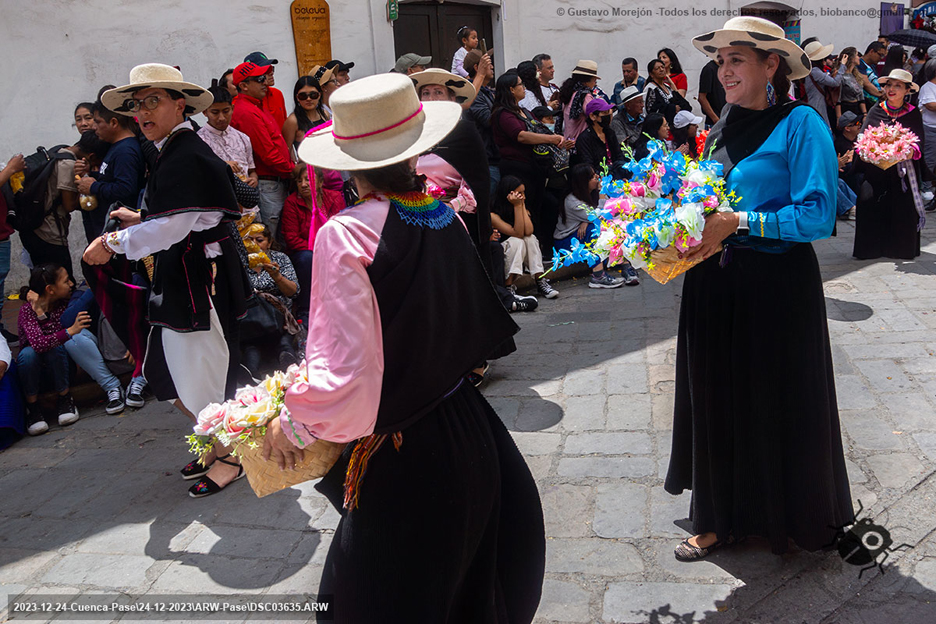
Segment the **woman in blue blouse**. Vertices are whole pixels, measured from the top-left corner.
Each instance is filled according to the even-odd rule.
[[[707,219],[702,243],[688,255],[704,260],[685,275],[678,336],[675,407],[672,451],[665,489],[674,495],[692,489],[690,516],[695,536],[683,541],[674,552],[680,561],[699,559],[722,545],[753,534],[767,539],[774,553],[784,553],[791,539],[801,548],[816,551],[834,540],[835,529],[854,520],[839,424],[820,269],[810,242],[830,236],[835,220],[837,163],[831,137],[823,119],[810,107],[788,99],[789,81],[808,75],[809,58],[776,25],[759,18],[742,17],[729,20],[723,29],[694,38],[693,44],[719,63],[718,75],[731,108],[711,130],[705,151],[715,142],[714,156],[724,167],[728,187],[741,197],[735,213],[716,213]]]

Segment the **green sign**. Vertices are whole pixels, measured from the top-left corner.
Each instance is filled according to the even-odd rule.
[[[387,4],[388,16],[388,21],[394,21],[398,19],[399,13],[399,0],[388,0]]]

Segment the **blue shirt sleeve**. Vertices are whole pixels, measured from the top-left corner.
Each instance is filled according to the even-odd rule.
[[[800,107],[804,112],[795,111],[785,120],[788,124],[788,161],[790,176],[790,195],[791,203],[774,212],[748,212],[748,223],[751,235],[796,242],[808,242],[830,237],[836,218],[837,161],[831,134],[821,117],[810,108]]]

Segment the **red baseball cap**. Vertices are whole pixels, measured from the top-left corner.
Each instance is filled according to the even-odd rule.
[[[249,77],[262,76],[271,71],[272,67],[259,65],[251,62],[245,62],[236,66],[232,75],[232,81],[233,85],[237,85],[245,79]]]

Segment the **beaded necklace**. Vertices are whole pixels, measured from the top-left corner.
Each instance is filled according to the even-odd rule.
[[[904,110],[908,106],[905,100],[900,107],[896,108],[892,108],[885,99],[882,103],[884,106],[885,110],[890,117],[898,117],[900,112]]]
[[[396,210],[401,219],[407,224],[422,227],[439,230],[449,225],[455,217],[455,212],[451,207],[420,191],[414,191],[401,194],[386,193],[382,194]],[[377,196],[376,194],[372,193],[360,199],[355,205]]]

